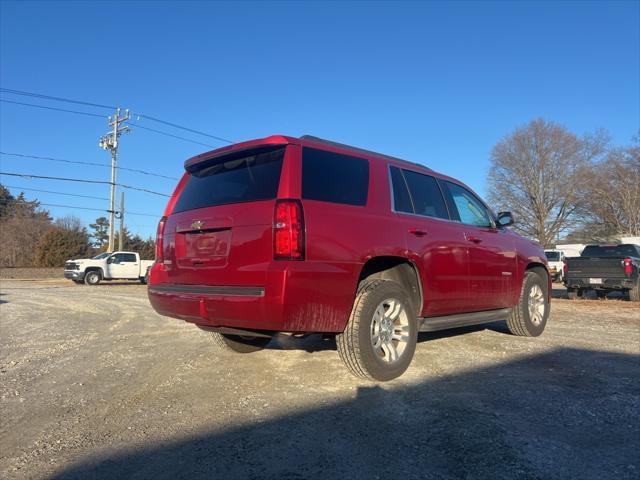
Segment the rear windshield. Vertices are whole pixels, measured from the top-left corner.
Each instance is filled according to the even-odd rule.
[[[228,204],[272,199],[276,198],[278,189],[285,148],[281,147],[274,149],[270,147],[266,152],[264,148],[249,153],[245,153],[220,160],[205,161],[200,169],[192,172],[179,197],[174,208],[174,213],[201,208]]]
[[[560,256],[559,252],[545,252],[545,255],[548,261],[559,261]]]
[[[583,257],[636,257],[639,255],[638,248],[633,245],[620,245],[602,246],[592,245],[585,247],[581,255]]]

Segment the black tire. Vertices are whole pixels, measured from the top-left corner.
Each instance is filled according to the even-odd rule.
[[[635,285],[632,289],[628,290],[629,300],[635,302],[640,302],[640,279],[639,278]]]
[[[596,290],[596,294],[597,298],[602,299],[606,299],[607,297],[607,292],[603,290]]]
[[[148,269],[145,275],[146,276],[140,277],[140,283],[144,285],[148,284],[149,274],[149,272]]]
[[[568,287],[567,292],[568,299],[573,300],[575,300],[582,297],[583,294],[582,290],[578,289],[569,289]]]
[[[100,272],[96,271],[89,271],[91,272],[87,272],[85,276],[84,281],[86,285],[94,286],[99,284],[102,279]]]
[[[349,320],[344,331],[336,336],[337,349],[342,360],[354,376],[371,380],[386,381],[399,377],[406,371],[413,358],[417,341],[417,318],[406,290],[399,284],[393,281],[373,280],[364,284],[357,294]],[[381,320],[374,320],[374,315],[381,306],[383,312],[387,312],[396,305],[400,305],[395,321],[385,315]],[[407,339],[402,342],[391,337],[396,336],[401,328],[406,332],[403,336]],[[383,319],[386,323],[383,330],[379,329],[375,332]],[[378,338],[378,347],[374,346],[374,338]],[[399,356],[393,361],[393,352]],[[399,302],[391,304],[386,302]],[[398,352],[399,347],[403,348]]]
[[[507,325],[509,330],[512,334],[520,336],[533,337],[539,336],[544,330],[549,316],[550,308],[550,304],[548,298],[548,287],[545,279],[540,275],[534,271],[526,271],[520,297],[517,304],[513,309],[507,320]],[[537,304],[536,308],[544,305],[544,311],[540,313],[539,318],[535,313],[532,315],[530,305],[530,298],[532,293],[537,288],[542,294],[541,303]]]
[[[209,332],[214,343],[221,349],[231,351],[238,353],[250,353],[263,350],[272,339],[268,337],[254,337],[223,334],[216,332]]]

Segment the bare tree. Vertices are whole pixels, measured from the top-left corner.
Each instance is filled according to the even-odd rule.
[[[579,137],[560,125],[543,119],[536,119],[509,134],[494,147],[491,154],[491,168],[488,176],[489,198],[498,209],[513,211],[516,217],[515,229],[526,236],[535,239],[544,246],[552,245],[560,233],[577,224],[584,200],[581,189],[590,176],[590,166],[603,155],[608,141],[607,135],[602,131]]]
[[[74,215],[65,215],[67,216],[57,218],[54,223],[55,227],[63,230],[72,231],[80,231],[84,229],[84,227],[80,218]]]
[[[612,240],[620,236],[640,236],[640,137],[635,137],[635,145],[611,150],[604,160],[594,165],[590,181],[585,184],[583,195],[586,207],[584,211],[584,225],[582,230],[589,233],[593,239],[602,240]]]

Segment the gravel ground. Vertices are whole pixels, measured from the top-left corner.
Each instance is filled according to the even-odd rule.
[[[640,307],[624,300],[555,300],[546,333],[535,340],[508,335],[503,323],[421,336],[412,366],[402,378],[383,384],[364,383],[350,376],[340,362],[333,341],[314,336],[303,339],[278,338],[264,351],[244,356],[218,353],[205,332],[179,321],[157,316],[149,306],[144,285],[106,284],[90,288],[60,281],[2,281],[0,288],[1,347],[0,478],[259,478],[292,479],[304,478],[403,479],[419,478],[636,479],[640,477]]]

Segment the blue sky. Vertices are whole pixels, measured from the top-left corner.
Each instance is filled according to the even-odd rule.
[[[604,126],[617,144],[627,144],[640,127],[640,2],[453,2],[449,3],[285,2],[233,3],[195,2],[4,2],[0,3],[0,83],[1,87],[119,106],[237,141],[279,133],[297,136],[308,133],[416,161],[463,180],[483,195],[491,148],[504,135],[533,118],[543,117],[563,124],[578,135]],[[109,162],[109,154],[99,149],[96,140],[108,129],[103,119],[0,103],[0,146],[2,151],[92,162]],[[120,165],[179,177],[184,159],[210,148],[138,129],[121,140]],[[2,171],[108,180],[109,169],[0,156]],[[108,187],[0,177],[4,184],[108,198]],[[131,211],[160,216],[166,199],[127,190],[125,203]],[[120,171],[120,182],[169,193],[176,182]],[[107,209],[107,201],[27,192],[44,202]],[[4,99],[107,114],[106,110],[1,94]],[[132,231],[148,236],[154,233],[157,218],[130,216],[127,223]],[[139,124],[216,146],[225,144],[141,119]],[[89,224],[101,213],[49,207],[54,217],[73,213]]]

